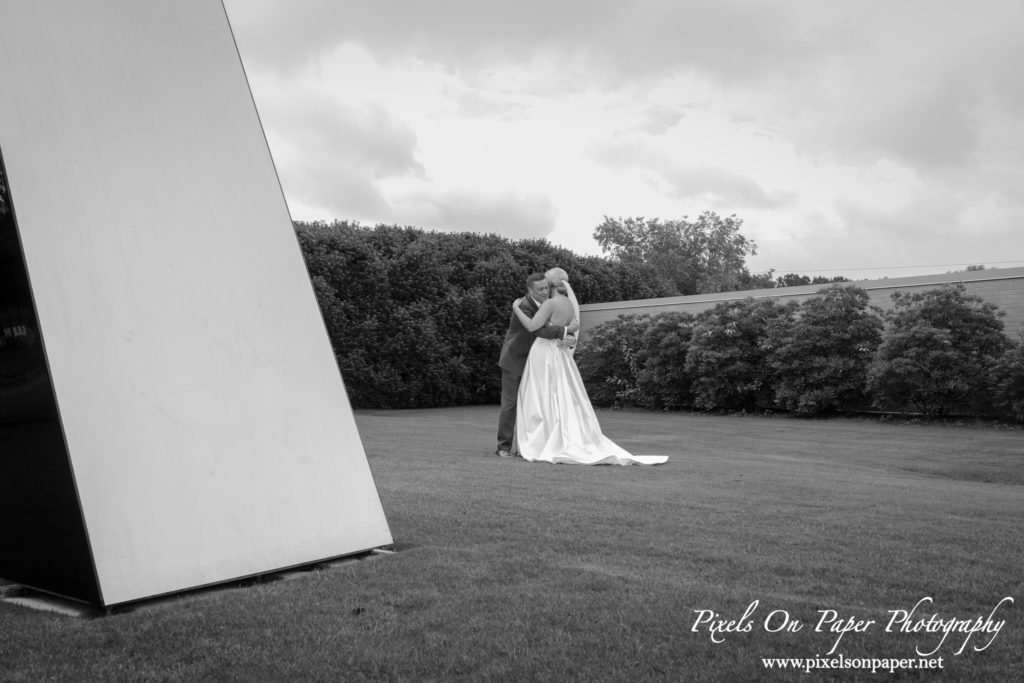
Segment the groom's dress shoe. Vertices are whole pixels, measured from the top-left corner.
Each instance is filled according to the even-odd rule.
[[[495,452],[497,456],[506,458],[508,457],[512,457],[512,455],[510,451],[504,449],[500,449]]]

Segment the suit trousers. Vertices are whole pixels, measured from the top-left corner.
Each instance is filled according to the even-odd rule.
[[[522,377],[522,373],[516,374],[502,368],[501,397],[501,404],[499,418],[497,445],[498,450],[511,450],[513,443],[516,415],[518,392]]]

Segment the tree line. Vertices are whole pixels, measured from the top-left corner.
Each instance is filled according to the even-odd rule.
[[[1024,420],[1024,338],[1017,342],[1006,336],[998,307],[966,292],[960,283],[918,292],[894,292],[892,309],[884,312],[868,304],[867,291],[852,285],[831,285],[800,304],[765,298],[724,302],[696,315],[681,312],[621,317],[591,330],[576,359],[592,400],[599,405],[633,404],[651,408],[744,411],[784,410],[803,417],[869,410],[915,412],[934,417],[958,414]]]
[[[588,333],[578,349],[577,362],[593,401],[599,405],[636,405],[652,408],[745,411],[782,410],[805,416],[876,409],[943,415],[955,412],[1021,418],[1024,412],[1024,345],[1006,337],[998,308],[955,287],[894,295],[894,309],[885,313],[870,306],[864,289],[834,283],[799,305],[765,298],[725,302],[698,315],[677,312],[651,316],[623,316]],[[415,227],[334,222],[296,222],[295,229],[352,405],[363,408],[409,408],[494,403],[501,388],[496,364],[513,301],[524,293],[526,275],[558,265],[567,271],[582,304],[676,296],[682,287],[701,289],[749,285],[756,280],[736,258],[703,256],[689,264],[649,258],[668,244],[654,242],[631,256],[615,249],[615,240],[628,245],[627,236],[595,232],[608,256],[581,256],[542,239],[513,240],[494,234],[430,232]],[[689,245],[688,249],[718,251],[751,249],[753,244],[738,239],[739,222],[706,213],[701,218],[707,234],[720,237]],[[676,235],[688,234],[677,220]],[[715,266],[717,274],[700,273]]]
[[[344,221],[326,222],[296,222],[295,229],[352,405],[359,407],[394,408],[432,407],[496,402],[501,387],[496,364],[514,300],[524,294],[527,275],[558,265],[570,273],[574,289],[583,303],[660,297],[672,294],[648,264],[617,262],[602,257],[581,256],[542,239],[511,240],[494,234],[428,232],[418,228],[381,225],[371,228]]]

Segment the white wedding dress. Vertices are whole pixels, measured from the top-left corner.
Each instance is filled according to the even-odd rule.
[[[665,463],[668,456],[632,455],[603,435],[570,349],[560,345],[558,341],[538,338],[534,342],[528,357],[518,394],[514,449],[526,461],[558,464],[609,465],[653,465]],[[578,307],[574,296],[570,296],[577,311]]]

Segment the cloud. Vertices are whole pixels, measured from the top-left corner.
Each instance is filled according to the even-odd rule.
[[[554,230],[556,210],[552,202],[545,196],[508,193],[487,194],[462,190],[452,190],[441,192],[413,192],[396,198],[393,207],[397,222],[407,222],[428,229],[498,233],[513,239],[547,237]]]
[[[853,162],[890,158],[923,170],[969,163],[985,126],[1004,112],[1019,120],[1024,114],[1017,64],[1024,60],[1024,43],[1018,39],[1024,20],[1024,5],[1018,2],[996,2],[979,5],[968,13],[957,3],[909,2],[894,4],[858,3],[830,13],[822,30],[834,40],[810,60],[789,73],[779,72],[759,88],[749,88],[749,109],[759,110],[762,119],[775,119],[788,135],[811,152]]]
[[[376,178],[397,176],[409,174],[422,175],[424,169],[416,157],[417,135],[411,128],[396,119],[379,103],[366,103],[354,104],[337,100],[322,91],[297,92],[292,90],[279,99],[267,101],[274,103],[272,116],[275,132],[300,149],[311,159],[334,159],[346,165],[362,168],[367,175]]]
[[[790,194],[770,193],[751,178],[724,167],[701,163],[691,163],[672,156],[661,148],[656,148],[644,142],[619,141],[595,144],[591,153],[594,159],[607,167],[619,170],[636,169],[644,173],[652,174],[664,188],[663,192],[682,200],[698,200],[713,208],[724,208],[731,212],[738,207],[760,208],[780,207],[792,202],[793,198]]]
[[[864,263],[878,263],[878,254],[884,254],[885,262],[878,265],[966,265],[976,263],[994,264],[1014,256],[1013,252],[1006,254],[1024,214],[1020,207],[1010,207],[993,197],[971,191],[951,192],[943,187],[922,186],[895,207],[881,208],[862,199],[843,198],[836,202],[836,216],[847,244],[845,257]],[[833,255],[830,260],[836,262],[837,256]]]
[[[821,14],[816,3],[770,2],[743,0],[722,0],[712,3],[670,3],[648,0],[624,3],[619,0],[521,0],[515,3],[492,0],[448,0],[365,3],[330,0],[227,0],[227,9],[243,53],[255,66],[287,70],[313,65],[342,43],[359,42],[386,62],[412,58],[444,64],[454,70],[478,69],[548,58],[576,76],[588,74],[587,84],[599,80],[618,85],[640,78],[651,78],[682,69],[699,69],[733,81],[755,81],[762,70],[797,62],[821,48],[827,38],[803,30],[793,15]]]
[[[465,118],[496,118],[504,120],[514,120],[523,118],[529,110],[529,106],[519,102],[507,101],[486,97],[475,91],[468,91],[454,96],[458,99],[456,114]]]
[[[1015,0],[992,0],[965,11],[961,4],[916,0],[898,3],[822,3],[816,0],[728,0],[700,3],[669,3],[652,0],[624,3],[618,0],[522,0],[516,3],[480,0],[448,0],[341,4],[331,0],[273,1],[229,0],[228,7],[244,54],[261,64],[290,69],[313,64],[342,44],[357,41],[383,61],[419,60],[441,64],[468,79],[471,73],[522,65],[560,71],[559,88],[641,88],[673,76],[692,73],[717,84],[744,116],[756,109],[759,117],[796,122],[789,133],[803,137],[812,150],[832,149],[843,154],[894,156],[925,165],[959,163],[968,157],[977,137],[974,109],[987,93],[989,105],[1024,113],[1016,66],[1024,60],[1024,41],[1017,40],[1024,20],[1024,7]],[[668,124],[653,114],[652,131]]]
[[[289,196],[347,217],[533,236],[570,233],[610,206],[640,206],[638,215],[689,213],[707,208],[743,215],[765,253],[806,254],[814,266],[933,261],[929,250],[942,248],[942,231],[928,235],[920,225],[941,225],[946,232],[967,231],[1004,234],[1024,210],[1024,94],[1017,65],[1024,62],[1024,2],[993,0],[973,5],[917,0],[889,3],[751,0],[675,3],[656,0],[521,0],[449,0],[360,3],[329,0],[225,0],[260,109],[275,111],[263,119]],[[791,251],[771,247],[771,235],[812,229],[824,217],[829,228],[809,245],[782,241]],[[525,140],[555,164],[518,164]],[[284,85],[297,83],[332,94],[320,100]],[[1019,257],[1020,238],[1010,236],[1003,249]]]
[[[990,104],[1023,111],[1016,67],[1024,58],[1024,41],[1017,40],[1024,17],[1020,2],[994,0],[965,11],[963,5],[919,0],[894,4],[731,0],[709,3],[622,2],[609,0],[523,0],[517,3],[458,0],[437,0],[433,2],[341,3],[325,0],[285,2],[229,0],[228,8],[245,54],[260,64],[294,68],[314,63],[341,44],[356,41],[385,61],[422,60],[439,63],[459,73],[544,62],[562,70],[561,87],[614,88],[653,82],[676,74],[698,74],[733,92],[738,100],[761,109],[760,117],[796,118],[808,140],[849,153],[895,155],[917,163],[955,163],[966,158],[977,137],[972,109],[986,93],[996,93]]]
[[[254,91],[284,189],[292,204],[303,209],[302,213],[326,213],[331,217],[373,217],[381,214],[389,207],[379,187],[380,181],[397,177],[423,177],[424,169],[417,157],[417,136],[411,127],[392,116],[382,104],[374,102],[353,103],[338,98],[328,91],[302,81],[283,82],[266,78]]]
[[[872,240],[896,239],[912,243],[915,237],[922,240],[937,233],[948,234],[956,230],[958,200],[954,197],[933,191],[924,191],[913,195],[896,207],[881,208],[874,204],[850,198],[842,198],[836,202],[836,211],[847,235]]]
[[[677,107],[655,105],[647,108],[643,113],[640,123],[630,128],[625,132],[640,132],[652,135],[662,135],[679,123],[685,115],[685,111]]]

